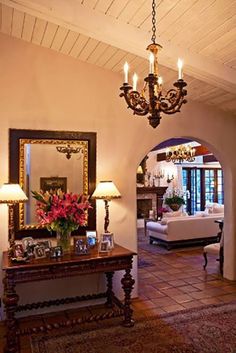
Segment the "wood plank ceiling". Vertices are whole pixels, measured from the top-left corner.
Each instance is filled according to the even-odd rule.
[[[72,16],[74,9],[68,9],[68,6],[74,4],[82,11],[94,18],[104,19],[104,27],[114,22],[114,34],[117,24],[121,28],[128,24],[131,33],[134,28],[139,33],[141,39],[143,34],[150,38],[151,16],[151,0],[66,0],[38,0],[0,0],[0,32],[61,53],[121,74],[123,63],[128,60],[133,72],[135,70],[140,78],[144,78],[148,70],[148,63],[146,59],[145,47],[149,42],[142,42],[143,54],[137,55],[137,50],[130,45],[130,50],[124,49],[116,40],[112,46],[112,33],[108,33],[104,40],[99,39],[100,28],[94,36],[77,26],[76,19],[69,21],[65,18],[59,17],[61,8],[56,8],[59,4],[64,7],[65,13]],[[176,46],[181,54],[181,48],[191,54],[192,62],[200,58],[215,69],[216,76],[226,69],[231,81],[225,80],[224,86],[217,83],[218,79],[211,80],[212,73],[207,78],[207,73],[199,79],[198,71],[187,65],[184,77],[188,84],[188,99],[202,102],[216,106],[226,111],[236,114],[236,84],[234,80],[236,71],[236,0],[157,0],[157,24],[158,42]],[[160,65],[160,71],[163,78],[165,87],[170,88],[177,76],[172,64],[167,59],[168,66]],[[129,32],[124,36],[129,37]],[[90,23],[88,18],[88,28]]]

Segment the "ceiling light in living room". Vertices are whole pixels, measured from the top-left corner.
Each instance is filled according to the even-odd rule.
[[[144,80],[144,85],[140,93],[137,89],[138,76],[134,72],[133,79],[133,87],[128,82],[128,76],[129,66],[127,61],[124,66],[124,81],[123,86],[119,89],[123,90],[119,97],[124,97],[128,107],[132,109],[134,113],[140,116],[148,115],[149,124],[154,128],[155,128],[159,125],[161,117],[161,112],[168,114],[173,114],[180,111],[181,106],[187,102],[185,98],[187,91],[184,87],[187,85],[183,78],[183,69],[182,71],[183,64],[182,60],[178,59],[178,79],[174,84],[174,88],[172,88],[165,93],[163,91],[163,80],[158,71],[158,62],[157,55],[162,46],[156,43],[156,1],[152,0],[152,35],[151,39],[152,43],[148,45],[147,49],[150,53],[149,58],[149,74]]]
[[[178,163],[182,163],[185,161],[189,162],[193,162],[195,159],[195,148],[189,145],[180,145],[178,146],[166,149],[166,161],[169,162]]]

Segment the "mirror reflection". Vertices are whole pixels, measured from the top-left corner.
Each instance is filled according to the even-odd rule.
[[[28,198],[28,202],[20,205],[20,227],[26,228],[34,226],[37,227],[37,221],[35,211],[36,200],[32,196],[31,191],[38,191],[42,190],[43,192],[50,191],[56,192],[57,188],[65,192],[82,193],[88,196],[88,157],[88,141],[46,140],[20,139],[20,152],[21,158],[20,163],[22,167],[20,175],[20,183]]]

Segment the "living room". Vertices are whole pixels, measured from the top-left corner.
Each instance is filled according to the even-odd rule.
[[[133,116],[119,96],[119,89],[123,81],[122,65],[124,55],[134,55],[138,65],[142,66],[143,72],[148,70],[148,60],[141,57],[136,46],[140,45],[144,53],[150,34],[126,23],[124,29],[120,24],[120,42],[130,36],[134,53],[128,53],[128,43],[126,48],[114,42],[114,47],[107,37],[118,24],[116,20],[109,22],[110,26],[100,25],[108,16],[98,10],[89,9],[84,5],[71,0],[74,6],[42,1],[33,9],[20,2],[14,6],[13,1],[1,2],[1,12],[2,16],[0,40],[1,100],[0,160],[1,170],[0,184],[9,182],[9,129],[23,129],[68,132],[95,132],[97,137],[96,166],[96,184],[101,180],[112,180],[120,192],[121,198],[110,201],[110,230],[114,233],[115,243],[137,253],[136,172],[140,162],[148,152],[163,141],[179,137],[195,141],[206,147],[218,160],[224,171],[224,231],[225,235],[224,250],[225,255],[224,268],[224,280],[236,281],[236,187],[236,161],[234,157],[235,135],[235,107],[233,102],[235,95],[235,69],[216,63],[214,67],[216,74],[212,73],[213,66],[203,57],[193,70],[190,63],[186,64],[186,73],[184,77],[188,83],[188,103],[183,106],[180,112],[171,117],[163,113],[160,125],[154,130],[145,118]],[[23,304],[43,297],[44,300],[68,295],[68,291],[84,295],[85,289],[98,291],[104,284],[103,276],[99,275],[94,280],[83,278],[78,281],[75,277],[70,282],[62,279],[46,283],[29,284],[19,288]],[[207,88],[217,82],[220,87],[211,86],[211,95],[216,90],[218,94],[227,86],[226,97],[231,103],[232,109],[226,111],[221,109],[219,105],[194,99],[196,92],[195,84],[200,81],[199,87],[205,87],[199,96],[207,97]],[[57,37],[54,25],[61,34],[66,23],[70,23],[68,36],[71,41],[75,31],[82,33],[80,47],[73,46],[72,55],[67,55],[70,49],[61,46],[52,40]],[[8,210],[6,205],[0,205],[0,249],[5,252],[8,248]],[[104,201],[99,199],[96,203],[96,229],[98,234],[102,234],[104,227]],[[93,58],[92,51],[97,43],[95,39],[99,41],[100,54],[106,41],[112,56],[118,54],[109,62],[109,56]],[[137,259],[135,255],[132,273],[135,283],[132,294],[135,299],[139,296],[139,289]],[[86,48],[87,38],[81,29],[87,20],[93,30],[88,31],[91,47]],[[73,28],[74,9],[79,5],[79,23],[84,24]],[[16,17],[26,25],[13,27],[8,20]],[[119,274],[114,279],[114,289],[120,295]],[[171,79],[177,75],[177,70],[164,69]],[[208,83],[204,81],[206,67],[209,71]],[[92,33],[98,33],[100,38],[93,38]],[[105,27],[108,34],[103,37]],[[98,22],[93,20],[96,13]],[[49,24],[43,28],[44,21]],[[196,71],[195,78],[190,75]],[[143,18],[148,15],[144,10]],[[43,37],[44,31],[49,36]],[[1,298],[4,289],[1,287]],[[123,55],[114,48],[121,50]],[[147,7],[150,13],[150,3]],[[94,65],[97,59],[99,65]],[[117,70],[111,70],[116,65]],[[2,318],[4,313],[2,304]],[[218,8],[217,13],[222,13]]]
[[[216,236],[219,230],[215,221],[220,220],[224,218],[224,181],[223,172],[219,163],[211,152],[204,147],[194,141],[184,139],[176,138],[161,143],[153,148],[144,158],[140,164],[137,175],[137,216],[138,228],[144,228],[145,235],[150,238],[150,242],[159,240],[159,244],[164,244],[169,247],[176,245],[216,242]],[[168,217],[173,223],[175,220],[176,228],[173,224],[173,236],[166,229]]]

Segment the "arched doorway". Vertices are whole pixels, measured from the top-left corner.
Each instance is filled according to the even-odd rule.
[[[200,144],[205,146],[208,150],[212,152],[219,162],[224,170],[224,177],[227,188],[225,188],[224,200],[225,206],[225,229],[226,237],[224,251],[225,255],[224,272],[224,276],[229,279],[234,279],[235,275],[234,261],[233,257],[234,251],[230,245],[230,239],[234,238],[233,229],[233,222],[231,222],[232,213],[229,206],[232,201],[232,196],[229,190],[232,186],[231,181],[231,171],[230,166],[227,162],[227,158],[224,158],[223,153],[212,144],[197,137],[189,136],[182,137],[183,138],[194,141],[198,142]],[[153,149],[154,146],[150,146],[150,150]],[[146,154],[141,156],[141,161],[142,159]],[[174,137],[177,138],[177,136]],[[158,142],[161,143],[161,141]]]

